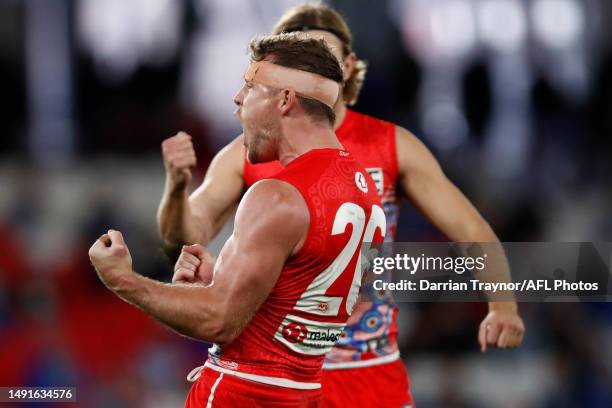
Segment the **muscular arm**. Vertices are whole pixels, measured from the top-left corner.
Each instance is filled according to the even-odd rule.
[[[209,286],[194,284],[164,284],[129,272],[120,274],[121,278],[105,284],[122,298],[181,334],[205,341],[220,343],[230,342],[238,335],[273,288],[287,259],[301,247],[308,231],[309,217],[306,205],[299,193],[291,185],[275,180],[266,180],[256,184],[247,192],[238,209],[233,233],[224,246],[214,266],[213,283]]]
[[[487,267],[476,276],[479,280],[487,282],[510,282],[511,278],[509,266],[504,252],[497,237],[489,225],[471,203],[445,175],[437,161],[423,143],[405,129],[397,127],[396,135],[400,182],[408,198],[425,217],[453,242],[493,243],[486,246],[487,254]],[[481,326],[479,337],[483,352],[486,349],[486,343],[497,343],[499,347],[520,344],[524,327],[518,315],[513,293],[505,293],[505,302],[493,301],[489,295],[489,314]],[[504,327],[512,327],[508,334],[503,333]],[[490,325],[494,325],[492,331],[487,331]]]
[[[445,175],[436,159],[420,140],[405,129],[396,127],[396,136],[398,160],[401,186],[411,203],[435,226],[453,242],[498,242],[498,238],[488,224],[464,195]]]
[[[244,154],[242,136],[239,136],[215,156],[208,169],[202,185],[189,196],[187,185],[177,185],[173,181],[171,175],[167,173],[164,193],[158,209],[157,218],[160,233],[166,244],[171,247],[179,247],[184,244],[200,243],[205,244],[213,238],[223,225],[239,201],[243,188],[243,182],[242,178]]]

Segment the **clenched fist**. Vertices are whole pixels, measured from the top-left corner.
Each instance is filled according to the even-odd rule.
[[[188,186],[191,180],[191,168],[197,164],[196,156],[192,141],[192,137],[188,134],[184,132],[180,132],[174,136],[167,139],[162,142],[162,151],[165,169],[166,169],[167,180],[173,190],[179,190]]]
[[[89,251],[89,257],[101,280],[109,289],[115,291],[121,283],[122,276],[133,273],[132,268],[132,259],[128,248],[120,232],[115,230],[109,230],[107,234],[102,235],[92,246]]]
[[[172,279],[173,282],[194,283],[199,283],[209,285],[213,282],[214,267],[215,259],[206,248],[197,244],[187,246],[183,246],[180,256],[176,263],[174,275]]]

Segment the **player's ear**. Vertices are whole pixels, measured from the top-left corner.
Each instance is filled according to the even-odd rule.
[[[352,52],[344,58],[342,66],[343,74],[343,80],[346,82],[351,76],[355,68],[357,60],[356,53]]]
[[[279,107],[281,111],[281,115],[286,115],[290,110],[297,102],[297,96],[294,90],[290,88],[286,88],[281,91],[281,98],[279,102]]]

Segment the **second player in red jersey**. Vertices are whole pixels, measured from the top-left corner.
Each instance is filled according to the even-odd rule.
[[[377,406],[400,407],[413,404],[409,389],[408,375],[400,359],[397,341],[397,308],[390,292],[375,291],[370,284],[362,288],[371,301],[358,303],[335,347],[326,355],[323,382],[325,395],[324,407],[356,406],[361,407]],[[347,109],[344,120],[336,130],[336,135],[345,148],[356,156],[374,181],[377,193],[381,198],[386,218],[387,231],[385,241],[392,242],[395,238],[397,221],[399,214],[399,201],[396,191],[398,176],[398,167],[394,124]],[[244,184],[249,186],[262,179],[273,177],[284,168],[278,161],[253,165],[245,158],[244,167]],[[344,391],[349,377],[352,385],[367,381],[372,392],[353,393]]]

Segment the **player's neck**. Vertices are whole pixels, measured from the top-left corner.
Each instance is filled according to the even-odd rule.
[[[290,122],[285,124],[285,128],[283,133],[284,137],[280,141],[278,155],[280,163],[285,166],[295,159],[311,150],[316,149],[332,148],[339,149],[343,148],[332,129],[324,124],[318,124],[306,119],[295,119]]]
[[[335,131],[340,127],[344,120],[346,116],[347,108],[343,100],[341,98],[334,107],[335,119],[334,127],[334,131]]]

